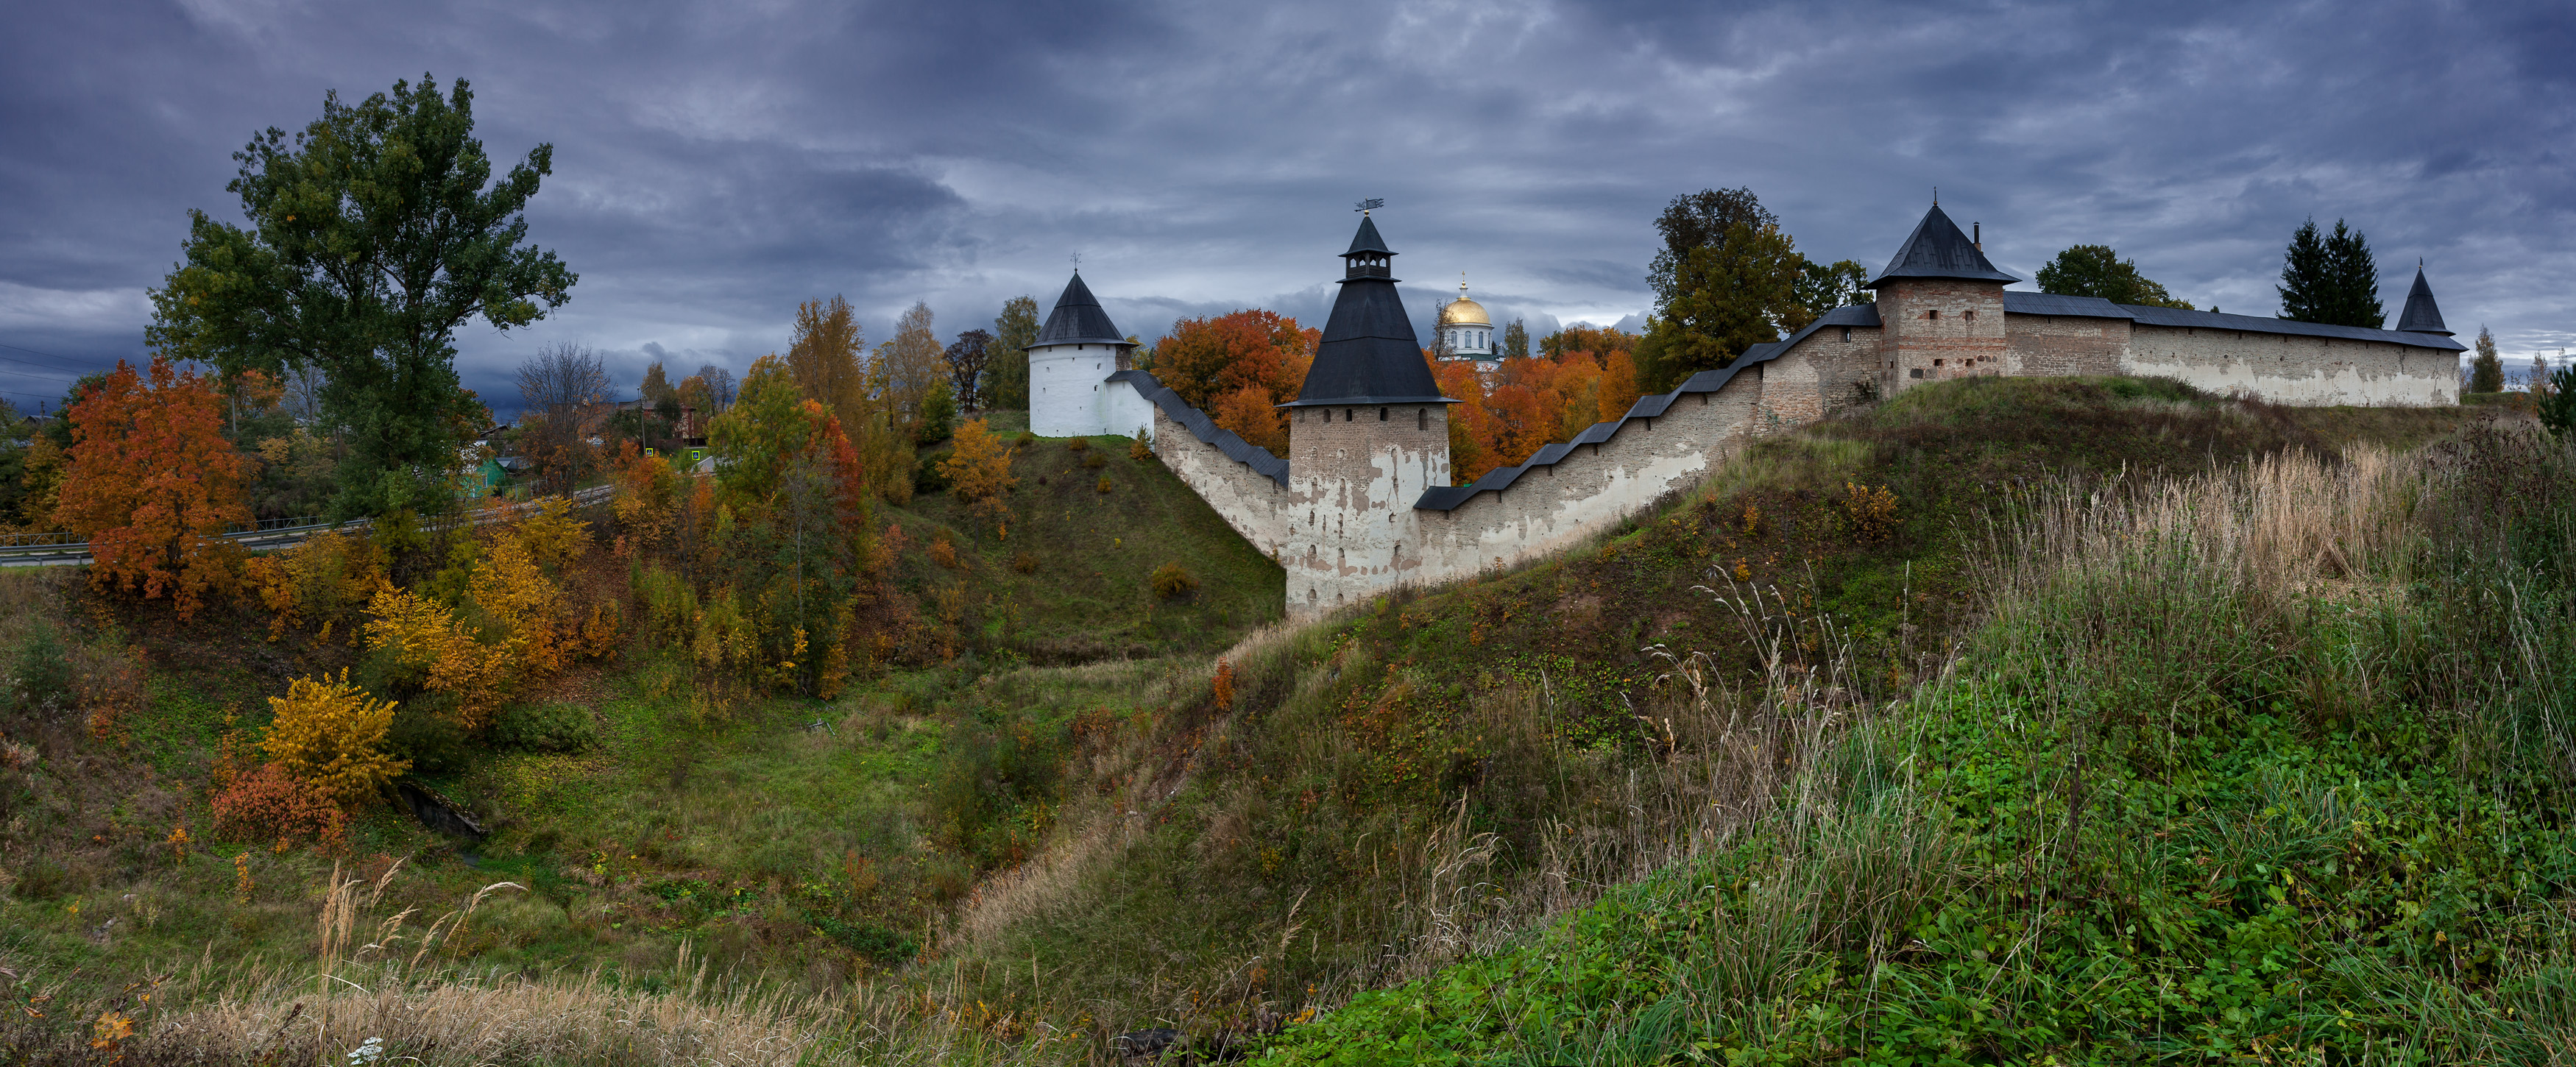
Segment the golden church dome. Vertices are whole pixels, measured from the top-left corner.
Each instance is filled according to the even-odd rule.
[[[1457,325],[1491,325],[1491,320],[1483,306],[1465,296],[1466,286],[1462,279],[1459,298],[1444,307],[1440,313],[1438,325],[1442,326]]]

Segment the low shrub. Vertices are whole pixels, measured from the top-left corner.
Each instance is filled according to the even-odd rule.
[[[1081,462],[1081,466],[1090,470],[1097,470],[1103,468],[1108,463],[1104,453],[1095,452],[1087,452]]]
[[[600,743],[596,721],[589,708],[568,701],[543,704],[513,706],[502,709],[497,715],[491,729],[492,741],[501,746],[534,752],[579,753],[595,747]]]
[[[1019,553],[1014,557],[1012,566],[1015,571],[1023,575],[1034,574],[1039,566],[1039,560],[1034,554],[1024,551]]]
[[[317,847],[334,848],[345,842],[345,814],[326,791],[293,777],[275,763],[264,763],[245,773],[235,775],[209,798],[217,836],[237,842],[311,843]]]
[[[1068,440],[1065,446],[1068,451],[1078,454],[1086,452],[1089,447],[1088,439],[1081,437],[1073,437]]]
[[[1177,562],[1167,562],[1154,570],[1149,577],[1150,588],[1158,598],[1168,600],[1195,591],[1198,587],[1198,580]]]
[[[1109,476],[1104,474],[1099,479],[1096,485],[1097,492],[1104,495],[1113,491],[1115,487],[1113,479]]]
[[[1131,441],[1128,452],[1130,459],[1141,462],[1155,458],[1150,442],[1140,436]]]
[[[61,712],[71,706],[73,699],[73,669],[67,652],[54,628],[41,623],[34,627],[18,651],[8,680],[11,697],[21,712],[48,715]]]

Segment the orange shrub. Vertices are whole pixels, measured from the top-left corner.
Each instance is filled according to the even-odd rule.
[[[309,841],[318,847],[335,848],[345,842],[345,814],[322,788],[297,780],[273,763],[262,764],[247,773],[237,775],[215,792],[210,801],[215,831],[220,838],[236,841]]]

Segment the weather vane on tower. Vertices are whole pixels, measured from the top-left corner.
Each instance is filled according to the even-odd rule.
[[[1383,198],[1370,198],[1358,202],[1355,210],[1365,215],[1372,209],[1383,207],[1384,202]]]

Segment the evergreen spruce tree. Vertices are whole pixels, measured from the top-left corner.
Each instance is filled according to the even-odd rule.
[[[1524,321],[1516,317],[1504,330],[1500,355],[1507,359],[1527,358],[1529,354],[1529,337]]]
[[[2472,363],[2468,391],[2472,393],[2500,393],[2503,389],[2503,370],[2497,348],[2489,330],[2483,324],[2475,341],[2475,356]]]
[[[2283,304],[2279,318],[2297,321],[2381,329],[2386,315],[2377,294],[2378,284],[2376,268],[2364,236],[2339,219],[2331,235],[2322,234],[2311,217],[2295,232],[2287,250],[2279,293]]]

